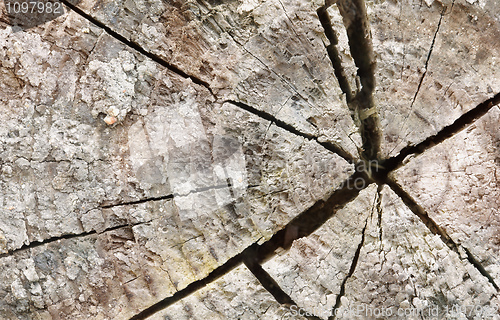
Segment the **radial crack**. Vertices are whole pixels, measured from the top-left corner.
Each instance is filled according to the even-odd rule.
[[[227,100],[223,103],[230,103],[265,120],[269,121],[279,127],[291,133],[309,140],[314,140],[326,149],[338,155],[348,162],[350,163],[354,163],[353,157],[339,146],[333,143],[329,142],[320,142],[316,136],[302,132],[295,128],[291,125],[283,121],[278,119],[274,116],[264,111],[259,110],[251,106],[244,103],[231,100]]]
[[[176,302],[188,296],[229,272],[244,261],[250,259],[256,263],[260,263],[275,255],[275,250],[279,248],[289,249],[293,240],[303,237],[308,236],[322,225],[349,202],[353,200],[365,186],[360,187],[356,185],[357,179],[366,179],[363,181],[370,181],[364,172],[357,171],[343,182],[343,187],[333,192],[326,201],[322,200],[317,201],[314,205],[300,214],[290,222],[281,230],[277,232],[267,241],[259,245],[256,243],[248,247],[239,254],[231,258],[225,263],[214,270],[206,277],[191,283],[185,288],[177,292],[173,295],[165,298],[140,312],[129,320],[142,320],[166,308]],[[286,237],[290,230],[294,230],[292,239],[288,238],[289,243],[285,242]]]
[[[143,222],[139,222],[132,224],[125,224],[112,227],[106,229],[100,232],[94,231],[96,230],[75,234],[67,234],[56,237],[52,237],[41,241],[33,241],[28,244],[24,245],[20,248],[9,251],[6,253],[0,254],[0,258],[2,258],[13,255],[19,252],[25,251],[31,249],[44,245],[52,243],[57,241],[84,237],[96,234],[99,234],[108,232],[123,228],[129,227],[133,227],[139,225],[150,223],[152,221],[147,221]]]
[[[345,294],[345,288],[347,281],[351,278],[355,271],[365,239],[365,233],[368,223],[368,217],[364,224],[365,225],[362,231],[362,235],[361,240],[355,252],[355,254],[348,273],[346,277],[344,278],[340,288],[340,291],[336,298],[336,303],[332,310],[332,316],[329,317],[328,320],[332,320],[336,318],[337,310],[341,305],[341,299]]]
[[[461,246],[464,250],[467,255],[468,260],[482,275],[488,279],[488,280],[498,292],[500,292],[500,288],[498,286],[495,282],[493,278],[488,272],[473,255],[467,247]]]
[[[278,284],[260,264],[256,262],[251,259],[244,259],[244,264],[252,273],[258,280],[265,289],[275,298],[278,303],[283,304],[288,306],[297,305],[288,294],[284,292],[282,288],[280,288]]]
[[[297,306],[297,305],[293,300],[279,285],[265,269],[255,260],[253,256],[247,256],[244,260],[244,264],[257,279],[266,290],[275,298],[277,302],[288,307]],[[308,319],[313,320],[321,320],[320,318],[315,316],[309,315],[310,316],[304,316]]]
[[[375,77],[374,73],[375,67],[375,63],[369,28],[369,24],[367,16],[365,4],[363,0],[339,0],[337,4],[344,23],[349,41],[350,52],[358,69],[358,74],[362,86],[361,90],[364,99],[371,99],[371,95],[375,87]]]
[[[416,202],[407,192],[402,189],[400,185],[393,181],[392,179],[388,178],[386,182],[389,186],[403,201],[408,208],[416,215],[417,215],[427,228],[434,234],[440,236],[441,240],[452,250],[457,253],[460,258],[460,247],[466,252],[468,262],[481,273],[496,290],[499,291],[499,286],[495,283],[493,278],[480,263],[470,252],[468,249],[454,242],[452,238],[448,235],[446,231],[439,226],[435,221],[430,218],[425,210],[419,205]]]
[[[85,19],[102,29],[115,39],[119,41],[128,47],[138,52],[147,57],[171,71],[186,79],[190,79],[196,84],[200,85],[204,87],[213,95],[215,95],[207,82],[193,75],[191,75],[180,69],[176,66],[166,61],[157,55],[151,52],[144,49],[137,43],[130,40],[125,37],[90,15],[86,13],[81,9],[71,3],[67,0],[61,0],[65,5]]]
[[[378,217],[377,222],[377,223],[379,230],[379,240],[382,246],[383,231],[382,224],[382,194],[383,184],[378,184],[377,190],[376,209]]]
[[[397,169],[402,166],[404,159],[411,154],[415,154],[417,155],[455,135],[470,125],[485,114],[492,108],[500,103],[500,93],[497,93],[495,96],[481,103],[477,106],[461,116],[452,124],[445,127],[435,135],[429,137],[420,143],[414,146],[408,146],[402,149],[398,155],[383,161],[383,165],[387,173]]]
[[[425,63],[424,67],[424,71],[420,78],[417,88],[411,103],[410,105],[410,109],[401,127],[400,132],[405,127],[413,109],[414,104],[416,100],[420,90],[423,82],[428,70],[428,66],[434,47],[437,36],[440,28],[446,7],[444,7],[441,13],[439,21],[431,43]],[[397,142],[396,146],[390,151],[392,152],[399,144]],[[405,136],[405,137],[409,135],[409,133]]]
[[[176,197],[183,196],[187,196],[191,194],[203,192],[211,190],[215,190],[227,188],[231,188],[231,184],[229,180],[226,184],[218,185],[199,188],[192,190],[185,194],[173,193],[168,195],[156,197],[152,197],[126,202],[117,203],[101,205],[100,208],[106,209],[118,206],[122,206],[139,204],[154,201],[168,200]]]
[[[297,216],[291,221],[281,230],[277,232],[267,241],[258,247],[256,253],[256,259],[259,263],[268,259],[273,256],[276,249],[281,248],[288,250],[291,246],[294,240],[308,236],[314,232],[333,216],[336,212],[344,207],[348,203],[355,199],[361,190],[363,190],[371,181],[369,177],[363,172],[357,171],[341,184],[343,187],[335,191],[329,196],[327,200],[320,200],[303,212]],[[355,184],[356,182],[361,180],[365,182],[362,187]]]
[[[434,47],[437,36],[441,25],[444,14],[445,9],[444,7],[441,13],[439,21],[431,43],[425,63],[424,68],[424,72],[421,77],[415,94],[410,107],[410,113],[413,106],[422,84],[428,70],[428,66]]]
[[[145,319],[177,302],[201,289],[210,283],[218,279],[222,276],[228,273],[243,262],[243,258],[249,250],[254,250],[255,243],[249,247],[239,254],[231,258],[222,265],[215,269],[208,275],[204,278],[193,282],[183,289],[178,291],[174,294],[163,299],[138,313],[128,320],[141,320]]]
[[[364,0],[339,0],[337,4],[347,32],[348,39],[351,54],[358,69],[357,73],[361,84],[361,88],[353,99],[354,108],[358,123],[363,144],[360,154],[363,159],[368,160],[377,159],[379,154],[381,137],[379,118],[373,98],[373,92],[375,88],[375,60],[370,36],[369,23],[366,11]]]
[[[317,11],[318,16],[321,24],[324,30],[325,35],[330,43],[327,47],[326,45],[327,52],[331,62],[334,69],[334,73],[339,83],[340,88],[344,93],[346,97],[346,102],[351,110],[351,103],[353,99],[353,93],[343,67],[342,66],[342,60],[339,53],[337,49],[338,39],[333,28],[331,24],[331,20],[328,14],[326,6],[321,6]]]
[[[435,235],[439,235],[441,239],[449,248],[458,253],[459,253],[458,246],[440,226],[428,216],[427,212],[419,205],[416,202],[400,185],[388,177],[385,182],[402,200],[409,209],[416,215],[417,215],[427,228]]]

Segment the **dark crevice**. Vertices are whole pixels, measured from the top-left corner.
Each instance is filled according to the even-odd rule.
[[[376,208],[378,216],[377,225],[378,223],[379,233],[379,240],[382,246],[383,231],[382,224],[382,194],[383,184],[378,184],[377,191],[377,195]]]
[[[345,26],[347,33],[351,55],[353,57],[355,64],[358,69],[358,74],[362,86],[361,91],[364,99],[371,100],[371,96],[375,87],[375,62],[368,21],[365,4],[363,0],[340,0],[336,3],[343,18],[343,22]]]
[[[320,200],[289,222],[286,226],[261,245],[254,244],[214,270],[203,279],[193,282],[173,295],[158,302],[134,316],[130,320],[144,319],[199,290],[232,270],[243,262],[269,292],[282,304],[296,305],[291,298],[285,293],[259,263],[273,256],[277,248],[289,249],[294,240],[308,236],[320,227],[349,202],[356,198],[359,192],[373,179],[362,171],[357,171],[345,181],[342,188],[333,192],[327,200]],[[346,26],[351,52],[357,68],[362,87],[354,97],[344,72],[336,45],[338,41],[332,27],[325,7],[318,9],[318,15],[330,43],[327,50],[341,88],[346,95],[347,103],[353,103],[360,116],[361,125],[360,129],[363,142],[362,159],[378,159],[380,144],[379,119],[377,113],[366,112],[374,108],[373,93],[375,86],[373,49],[370,40],[364,0],[339,0],[338,5]],[[459,117],[452,125],[444,128],[438,133],[415,146],[407,146],[396,156],[384,161],[384,171],[377,174],[376,178],[379,183],[377,205],[379,213],[379,227],[381,228],[380,194],[382,183],[386,183],[420,219],[433,234],[439,235],[444,243],[455,252],[459,253],[459,247],[448,235],[445,230],[439,227],[405,190],[394,181],[388,178],[388,173],[400,167],[404,159],[411,154],[419,154],[453,136],[485,114],[495,105],[500,104],[500,93]],[[65,5],[92,23],[101,28],[115,39],[184,78],[188,78],[213,93],[207,82],[188,74],[156,55],[145,50],[138,44],[124,37],[66,0],[61,0]],[[350,163],[354,163],[353,158],[340,147],[328,142],[319,142],[317,137],[301,132],[292,126],[263,111],[258,110],[241,102],[226,101],[276,125],[289,132],[310,140],[314,140],[331,152],[335,153]],[[332,314],[341,306],[341,297],[345,295],[345,285],[354,273],[363,247],[368,219],[362,231],[362,235],[348,273],[343,281]],[[97,234],[96,230],[78,234],[65,235],[31,243],[20,248],[0,255],[1,258],[29,249],[61,240],[88,236]],[[491,276],[467,248],[463,248],[467,254],[468,260],[494,287],[498,291],[498,287]],[[428,65],[443,16],[442,13],[430,48],[422,75],[410,108],[412,108],[427,72]],[[139,204],[152,201],[168,200],[180,195],[172,194],[122,203],[104,205],[100,208]],[[107,232],[148,222],[116,226],[102,231]],[[225,188],[231,185],[223,185],[198,189],[192,192],[200,192],[220,188]],[[363,183],[363,188],[355,185],[359,178]]]
[[[354,163],[353,157],[347,152],[340,147],[330,142],[320,142],[316,136],[302,132],[295,128],[291,125],[286,123],[283,121],[278,119],[274,116],[264,111],[259,110],[255,108],[244,103],[231,100],[227,100],[223,103],[230,103],[242,109],[270,122],[283,129],[295,135],[311,140],[315,141],[326,149],[338,155],[348,162],[350,163]]]
[[[296,305],[290,296],[281,289],[277,283],[269,274],[259,263],[255,261],[254,257],[249,256],[243,261],[245,265],[259,281],[266,290],[271,293],[278,303],[283,304],[289,306]]]
[[[441,240],[452,250],[457,253],[459,257],[461,256],[460,252],[460,248],[463,248],[467,255],[467,259],[483,276],[487,278],[490,283],[499,292],[499,286],[495,283],[493,278],[467,248],[457,244],[451,238],[444,229],[443,229],[434,221],[429,217],[427,213],[422,207],[418,205],[414,199],[395,182],[391,179],[387,179],[386,182],[389,186],[403,201],[408,208],[416,215],[420,218],[420,219],[433,234],[440,236]]]
[[[166,61],[157,55],[148,51],[143,48],[137,43],[130,40],[123,36],[95,18],[88,14],[78,7],[74,5],[68,0],[61,0],[65,5],[85,19],[102,29],[111,36],[125,45],[131,48],[154,61],[159,64],[171,71],[186,79],[190,79],[196,84],[200,85],[204,87],[213,95],[215,95],[207,82],[185,72],[180,69],[174,65]]]
[[[339,83],[339,85],[342,91],[346,96],[346,101],[350,107],[350,103],[353,99],[353,93],[350,87],[350,85],[344,70],[342,66],[342,60],[339,53],[337,49],[338,39],[333,28],[331,24],[331,20],[328,14],[326,6],[322,6],[317,10],[317,14],[324,30],[325,35],[330,43],[326,48],[329,57],[334,69],[334,73]]]
[[[114,207],[119,206],[134,205],[153,201],[157,201],[173,199],[174,197],[185,196],[195,193],[205,192],[205,191],[221,189],[226,188],[232,188],[229,179],[227,184],[198,188],[191,191],[185,194],[181,194],[175,193],[163,196],[155,197],[151,197],[143,199],[126,202],[117,203],[101,205],[100,208],[105,209]],[[251,187],[253,186],[248,186]]]
[[[265,269],[255,260],[253,256],[249,255],[244,259],[244,264],[257,279],[260,283],[279,303],[288,307],[297,306],[297,305],[289,295],[285,292],[283,290]],[[321,318],[315,316],[309,315],[304,317],[311,320],[321,320]]]
[[[138,279],[140,277],[138,276],[135,277],[123,283],[122,285],[125,285],[129,283]]]
[[[290,24],[290,27],[294,33],[297,37],[298,40],[300,37],[296,30],[295,30],[293,21],[292,20],[288,14],[286,9],[284,5],[281,0],[279,0],[279,2],[282,8],[284,13]]]
[[[214,270],[210,274],[204,278],[193,282],[183,289],[178,291],[173,295],[163,299],[140,312],[129,319],[130,320],[143,320],[179,301],[201,289],[210,283],[227,274],[243,262],[243,258],[251,251],[254,250],[255,244],[254,244],[239,254],[231,258],[225,263]]]
[[[276,282],[259,264],[273,256],[277,248],[289,249],[294,240],[307,236],[319,228],[339,210],[355,198],[368,182],[372,182],[372,178],[363,171],[356,171],[344,184],[342,188],[333,192],[327,200],[320,200],[296,217],[267,241],[260,245],[255,244],[249,247],[214,270],[203,279],[193,282],[173,295],[158,302],[134,316],[130,320],[144,319],[199,290],[232,270],[243,262],[262,284],[275,298],[280,304],[295,305],[294,301],[279,286]],[[340,86],[345,95],[350,108],[355,108],[359,116],[361,134],[363,143],[362,158],[367,160],[378,159],[380,144],[379,118],[377,112],[370,112],[375,106],[373,100],[375,81],[374,71],[375,65],[364,0],[339,0],[337,4],[344,20],[348,36],[351,53],[355,62],[362,88],[354,96],[342,66],[337,46],[338,41],[324,5],[318,11],[318,15],[330,44],[326,48]],[[381,193],[382,183],[386,183],[420,219],[433,234],[439,235],[444,243],[455,252],[459,253],[459,246],[428,215],[423,208],[418,205],[413,198],[394,181],[388,178],[388,173],[400,167],[403,161],[408,155],[422,152],[454,135],[488,112],[492,107],[500,102],[500,93],[460,117],[451,125],[446,127],[438,133],[415,146],[403,148],[397,156],[385,160],[383,169],[375,178],[379,184],[377,201],[378,223],[381,231]],[[195,83],[204,87],[213,94],[207,82],[188,74],[154,54],[147,51],[138,44],[126,38],[84,12],[66,0],[61,0],[71,9],[105,31],[117,40],[184,78],[189,78]],[[351,155],[338,146],[327,142],[319,142],[317,137],[303,132],[267,113],[240,102],[228,100],[228,102],[274,124],[291,133],[309,140],[314,140],[331,152],[335,153],[350,163],[355,163]],[[345,286],[354,273],[363,247],[368,220],[363,228],[361,240],[357,248],[347,276],[344,278],[332,314],[341,306],[341,297],[345,295]],[[64,239],[69,239],[96,234],[96,230],[75,235],[65,235],[40,242],[33,242],[9,253],[0,255],[2,257],[21,251]],[[499,289],[493,279],[467,248],[464,248],[469,261],[498,291]],[[425,70],[422,75],[410,108],[412,108],[427,72],[428,65],[442,20],[442,13],[425,64]],[[100,208],[139,204],[147,202],[171,199],[178,195],[172,194],[123,203],[105,205]],[[216,188],[225,188],[227,185],[202,188],[192,192],[200,192]],[[134,225],[122,225],[104,230],[106,232]],[[363,181],[363,188],[355,185],[359,178]]]
[[[16,253],[32,249],[40,246],[45,245],[62,240],[67,240],[76,238],[80,238],[92,235],[105,233],[108,232],[123,228],[132,227],[139,225],[144,224],[151,222],[150,220],[145,222],[140,222],[132,224],[125,224],[112,227],[106,229],[102,231],[98,232],[94,230],[92,231],[75,234],[67,234],[42,240],[43,241],[33,241],[28,244],[24,245],[18,249],[12,250],[6,253],[0,254],[0,258],[2,258],[16,254]]]
[[[319,200],[311,207],[300,214],[290,222],[281,230],[277,232],[267,241],[260,245],[254,244],[229,260],[221,266],[217,268],[206,277],[190,284],[185,288],[145,309],[131,318],[129,320],[142,320],[160,311],[177,302],[200,289],[229,272],[244,261],[255,263],[261,263],[266,260],[275,255],[275,250],[279,248],[289,249],[293,240],[309,235],[322,225],[349,202],[353,200],[365,186],[356,186],[357,179],[365,179],[362,181],[370,181],[365,172],[357,171],[342,183],[342,188],[333,192],[327,200]]]
[[[428,65],[434,48],[436,39],[441,25],[444,14],[446,8],[443,8],[442,12],[441,13],[435,33],[432,40],[431,44],[425,63],[424,68],[424,72],[421,77],[419,84],[411,105],[413,106],[426,74],[428,70]]]
[[[366,11],[364,0],[340,0],[336,3],[343,18],[343,22],[346,29],[349,43],[350,51],[358,70],[357,74],[360,80],[361,88],[352,100],[350,108],[354,110],[357,123],[359,127],[363,145],[360,154],[361,158],[365,160],[373,160],[379,158],[381,140],[380,121],[373,98],[373,92],[375,88],[375,61],[369,27],[369,23]]]
[[[488,279],[488,280],[497,291],[498,292],[500,292],[500,288],[498,286],[495,282],[493,278],[489,273],[473,255],[467,247],[461,246],[464,250],[467,255],[467,259],[482,275]]]
[[[387,178],[385,182],[402,200],[409,209],[416,215],[417,215],[427,228],[434,234],[440,236],[441,240],[451,249],[457,253],[459,253],[458,246],[438,224],[430,218],[425,210],[419,205],[416,202],[401,186],[391,179]]]
[[[495,96],[481,103],[477,106],[461,116],[452,124],[445,127],[435,135],[429,137],[422,142],[414,146],[408,146],[402,149],[398,155],[383,161],[382,163],[384,167],[384,175],[386,175],[390,172],[397,169],[402,166],[404,159],[408,156],[413,154],[417,155],[455,135],[484,115],[494,106],[500,104],[500,93],[497,93]]]
[[[361,240],[355,252],[355,254],[348,273],[346,277],[344,278],[340,288],[340,291],[336,298],[336,302],[334,308],[333,306],[332,315],[327,319],[331,320],[335,319],[338,309],[341,305],[341,299],[345,294],[345,288],[347,281],[351,278],[355,271],[365,239],[365,233],[368,223],[368,218],[365,222],[365,225],[362,231],[362,235]]]
[[[108,204],[100,206],[100,208],[105,209],[121,206],[133,205],[154,201],[159,201],[164,200],[173,199],[174,196],[175,195],[171,194],[169,195],[157,197],[152,197],[133,201],[125,202],[118,203]]]
[[[300,214],[288,223],[285,228],[277,232],[267,241],[256,248],[255,255],[256,261],[260,263],[267,260],[274,255],[276,249],[281,248],[288,250],[291,246],[294,240],[308,236],[319,228],[339,210],[343,208],[348,203],[356,198],[360,191],[369,185],[370,178],[363,172],[356,172],[343,182],[343,187],[333,192],[327,200],[320,200],[308,209]],[[363,181],[363,185],[357,185],[357,181]]]

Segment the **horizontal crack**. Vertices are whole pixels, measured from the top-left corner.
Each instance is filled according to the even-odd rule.
[[[132,201],[127,202],[117,203],[103,205],[99,208],[106,209],[111,208],[119,206],[133,205],[154,201],[159,201],[164,200],[173,199],[174,196],[175,195],[171,194],[169,195],[157,197],[151,197],[149,198]]]
[[[224,188],[229,188],[233,185],[228,181],[228,183],[220,185],[198,188],[188,192],[189,193],[183,194],[175,193],[163,196],[156,197],[152,197],[126,202],[117,203],[111,204],[101,205],[100,208],[106,209],[118,206],[122,206],[139,204],[154,201],[168,200],[177,197],[183,196],[187,196],[191,194],[203,192],[211,190],[223,189]],[[253,186],[248,186],[251,187]]]
[[[95,25],[107,32],[111,36],[122,43],[147,57],[166,68],[175,73],[186,79],[190,79],[196,84],[200,85],[204,87],[213,95],[215,95],[207,82],[185,72],[180,69],[174,65],[166,61],[157,55],[148,51],[147,51],[138,44],[126,38],[106,25],[90,15],[86,13],[81,9],[71,3],[67,0],[61,0],[65,5],[78,14]]]
[[[467,127],[484,115],[494,106],[500,104],[500,93],[497,93],[495,96],[481,103],[477,106],[461,116],[452,124],[445,127],[435,135],[429,137],[422,142],[414,146],[408,146],[402,149],[398,155],[388,159],[381,161],[386,173],[397,169],[402,166],[403,160],[408,156],[412,154],[419,154],[453,136]]]
[[[470,252],[468,249],[455,243],[445,230],[440,227],[435,221],[430,218],[425,210],[421,206],[417,204],[415,200],[394,181],[390,179],[386,179],[385,183],[400,197],[408,208],[416,215],[420,218],[420,219],[433,234],[440,236],[441,240],[452,250],[461,257],[459,247],[463,248],[467,255],[467,259],[483,276],[487,278],[491,285],[499,292],[499,286],[494,282],[493,278]]]
[[[95,230],[87,232],[76,234],[67,234],[56,237],[49,238],[41,241],[33,241],[28,244],[24,245],[18,249],[12,250],[6,253],[0,254],[0,258],[2,258],[13,255],[19,252],[25,251],[31,249],[44,245],[45,245],[61,240],[65,240],[84,237],[96,234],[100,234],[112,231],[123,228],[129,227],[133,227],[138,225],[145,224],[152,221],[146,221],[144,222],[139,222],[132,224],[128,224],[120,225],[108,228],[100,232],[95,231]]]
[[[330,142],[320,142],[316,136],[302,132],[295,128],[291,125],[286,123],[283,121],[278,119],[274,116],[264,111],[259,110],[255,108],[244,103],[231,100],[227,100],[223,103],[230,103],[257,116],[261,118],[269,121],[273,123],[277,126],[293,134],[300,136],[309,140],[314,140],[326,149],[338,155],[348,162],[350,163],[354,163],[353,157],[347,152],[340,147]]]

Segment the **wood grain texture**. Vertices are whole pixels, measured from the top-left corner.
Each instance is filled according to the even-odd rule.
[[[66,13],[29,27],[12,26],[2,2],[0,8],[0,319],[229,319],[376,319],[380,310],[392,310],[382,318],[401,319],[400,308],[408,319],[444,318],[498,318],[499,263],[498,258],[499,94],[500,20],[497,0],[479,1],[306,1],[144,1],[63,1]],[[469,306],[464,313],[452,306]]]

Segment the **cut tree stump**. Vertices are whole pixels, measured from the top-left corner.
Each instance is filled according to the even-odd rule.
[[[64,9],[59,13],[22,13],[22,0],[5,0],[0,5],[0,319],[100,319],[500,319],[500,128],[500,3],[496,0],[301,1],[281,0],[258,1],[176,0],[152,1],[64,0],[49,3]],[[47,11],[48,1],[39,1]]]

